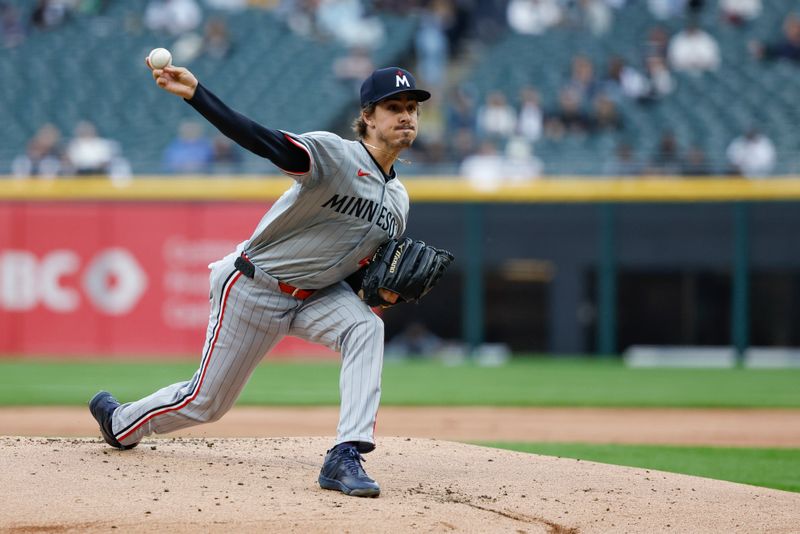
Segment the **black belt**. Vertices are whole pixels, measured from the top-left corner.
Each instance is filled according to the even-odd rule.
[[[242,256],[236,257],[236,259],[234,264],[235,268],[247,277],[254,280],[255,272],[255,265],[246,258]]]

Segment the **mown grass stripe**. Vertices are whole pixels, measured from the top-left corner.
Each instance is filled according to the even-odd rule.
[[[565,443],[534,443],[480,442],[481,445],[523,452],[577,459],[685,474],[795,492],[800,492],[800,448],[760,448],[672,446]]]
[[[386,362],[383,375],[383,405],[432,406],[535,406],[769,408],[800,408],[800,370],[698,369],[628,369],[616,361],[519,359],[500,367],[483,367],[471,363],[451,367],[437,361],[415,362]],[[81,405],[101,387],[131,397],[144,396],[170,383],[190,379],[199,362],[55,362],[24,360],[0,360],[0,405]],[[239,400],[240,405],[338,405],[338,362],[288,363],[268,361],[258,367]]]

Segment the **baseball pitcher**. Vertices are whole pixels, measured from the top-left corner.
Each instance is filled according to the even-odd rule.
[[[232,407],[257,364],[284,336],[290,335],[322,344],[341,353],[340,414],[334,446],[327,452],[319,477],[320,487],[355,496],[378,496],[380,486],[363,471],[361,454],[375,449],[374,429],[380,397],[384,338],[382,321],[369,307],[416,301],[431,289],[452,260],[450,253],[404,237],[410,201],[392,166],[400,153],[411,146],[417,135],[419,103],[430,98],[430,93],[417,87],[412,73],[397,67],[378,69],[364,81],[360,91],[361,111],[353,125],[359,141],[345,140],[332,133],[321,131],[299,134],[264,127],[226,106],[186,68],[168,65],[158,70],[146,62],[158,87],[180,97],[228,137],[255,154],[270,160],[295,181],[264,215],[249,239],[241,243],[234,252],[210,265],[211,307],[200,367],[190,380],[170,385],[140,400],[121,404],[109,393],[101,390],[88,404],[106,442],[119,449],[133,449],[144,437],[217,420]]]

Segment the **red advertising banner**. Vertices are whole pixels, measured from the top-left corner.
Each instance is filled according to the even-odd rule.
[[[0,355],[139,356],[200,356],[209,314],[208,264],[231,252],[238,243],[248,238],[268,207],[262,202],[9,202],[0,204]],[[271,357],[302,356],[335,356],[326,348],[288,337],[272,352]]]

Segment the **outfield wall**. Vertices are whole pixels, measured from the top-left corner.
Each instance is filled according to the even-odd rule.
[[[0,354],[89,355],[167,355],[200,354],[209,312],[208,263],[231,252],[249,233],[265,211],[266,203],[186,202],[23,201],[0,204],[0,317]],[[290,338],[275,351],[278,357],[298,354],[325,355],[333,354],[312,344]]]
[[[747,281],[751,267],[800,272],[800,209],[800,179],[753,181],[733,179],[705,180],[581,180],[576,178],[543,181],[488,191],[476,190],[456,179],[406,180],[413,201],[408,234],[454,251],[458,259],[444,286],[418,307],[399,307],[386,313],[389,335],[415,316],[441,322],[446,337],[460,337],[471,344],[504,340],[503,326],[528,313],[531,328],[544,328],[543,341],[533,349],[557,352],[617,352],[618,317],[616,272],[626,269],[688,269],[700,267],[737,273],[730,299],[722,305],[732,344],[748,343],[751,316]],[[208,312],[207,264],[233,249],[238,242],[247,238],[264,211],[292,182],[281,178],[230,180],[149,177],[118,185],[105,179],[0,180],[0,354],[137,354],[162,355],[195,354],[201,349]],[[546,292],[539,315],[521,303],[518,310],[502,299],[487,299],[484,274],[521,260],[552,266],[544,278]],[[290,339],[276,352],[288,356],[320,350]],[[592,292],[597,317],[589,332],[579,312]]]

